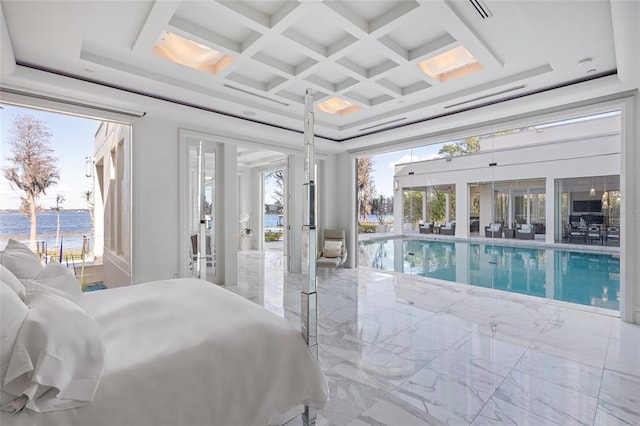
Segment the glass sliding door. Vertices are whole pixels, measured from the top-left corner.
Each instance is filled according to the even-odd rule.
[[[186,172],[186,188],[182,188],[188,195],[187,199],[183,201],[183,209],[186,215],[186,224],[183,220],[183,238],[186,242],[185,257],[187,257],[187,276],[203,279],[212,282],[216,282],[216,228],[218,224],[216,220],[216,179],[215,175],[216,145],[202,141],[188,143],[186,150],[186,157],[185,161],[188,165]]]

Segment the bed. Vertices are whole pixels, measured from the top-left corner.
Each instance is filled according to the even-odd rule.
[[[298,330],[283,319],[255,304],[214,284],[194,279],[175,279],[87,293],[79,300],[89,319],[80,323],[97,327],[103,346],[103,367],[91,401],[78,402],[54,411],[37,412],[27,406],[17,413],[0,412],[0,422],[3,426],[54,425],[136,425],[266,425],[300,403],[320,409],[328,399],[328,388],[324,377]],[[6,268],[3,267],[2,286],[3,344],[5,340],[6,315],[10,315]],[[46,290],[34,286],[34,280],[20,278],[26,287],[26,299]],[[3,394],[16,380],[10,382],[4,355],[2,374]],[[96,351],[86,344],[86,353]],[[19,336],[13,352],[21,345]],[[18,334],[24,332],[24,324]]]

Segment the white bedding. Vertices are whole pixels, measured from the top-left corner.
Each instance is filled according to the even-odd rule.
[[[213,284],[193,279],[179,279],[156,282],[85,294],[85,310],[94,316],[103,334],[105,348],[104,371],[93,402],[83,407],[48,413],[37,413],[27,410],[16,415],[0,412],[0,424],[7,426],[45,425],[118,426],[260,425],[266,424],[269,418],[303,402],[320,409],[329,397],[326,381],[310,354],[299,332],[284,320],[259,306]]]

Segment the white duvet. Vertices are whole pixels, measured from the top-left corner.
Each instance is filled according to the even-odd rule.
[[[193,279],[180,279],[156,282],[85,294],[85,309],[94,316],[102,331],[105,347],[104,372],[92,403],[82,407],[49,413],[36,413],[27,409],[16,415],[0,412],[0,423],[4,426],[46,425],[111,426],[183,426],[198,425],[245,426],[266,424],[270,418],[302,402],[318,409],[323,406],[328,396],[326,381],[310,354],[299,331],[284,320],[261,307],[213,284]]]

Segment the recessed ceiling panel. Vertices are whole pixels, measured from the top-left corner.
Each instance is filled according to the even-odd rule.
[[[206,29],[215,34],[217,34],[235,42],[241,43],[256,36],[255,32],[238,21],[230,19],[227,14],[220,13],[220,10],[215,10],[208,6],[206,2],[187,1],[182,3],[176,12],[173,19],[177,18],[180,20],[186,21],[198,27]],[[183,28],[183,30],[188,30],[188,28]]]
[[[234,0],[238,3],[242,3],[268,16],[273,16],[277,12],[283,9],[287,3],[291,1],[285,0],[276,1],[272,0],[246,1]]]
[[[419,48],[432,40],[439,38],[447,33],[441,24],[433,17],[422,11],[413,14],[405,18],[405,24],[397,26],[396,28],[386,34],[387,37],[407,51],[412,51]]]
[[[292,42],[280,37],[277,40],[267,45],[254,55],[253,59],[257,60],[265,64],[273,67],[293,76],[299,74],[317,63],[317,61],[287,46]]]
[[[319,19],[319,17],[314,15],[309,15],[302,19],[285,31],[285,35],[294,41],[304,46],[325,56],[335,53],[340,49],[356,41],[356,38],[330,20]]]
[[[230,80],[250,87],[264,91],[267,91],[284,82],[284,79],[270,72],[257,67],[253,67],[246,65],[237,69],[226,77]]]

